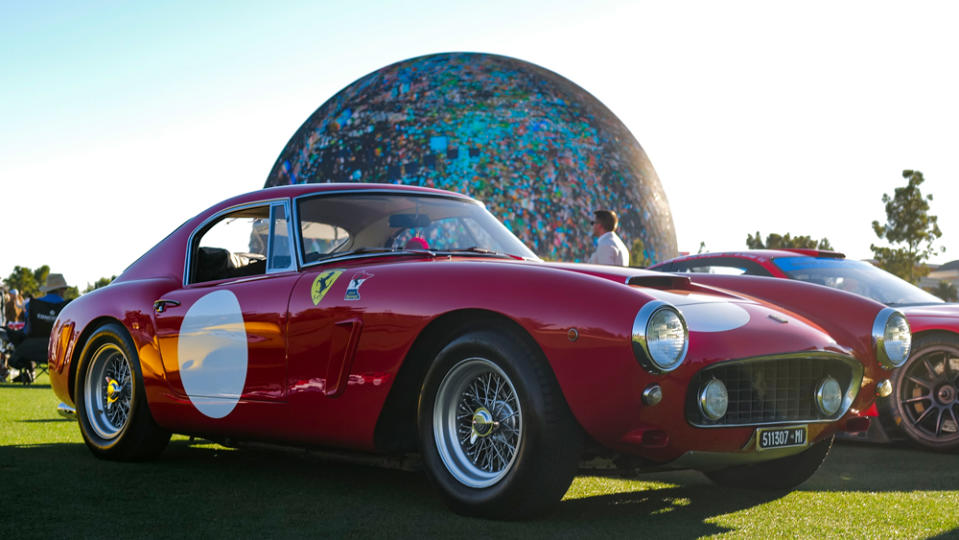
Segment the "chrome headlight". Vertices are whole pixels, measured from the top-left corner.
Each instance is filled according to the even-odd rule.
[[[680,312],[674,306],[662,301],[651,301],[642,307],[634,320],[632,332],[632,342],[634,353],[638,361],[650,372],[658,374],[670,372],[679,367],[685,358],[688,347],[688,331],[686,323]]]
[[[816,400],[818,407],[822,413],[828,417],[832,417],[841,407],[843,400],[842,390],[840,384],[832,376],[827,376],[819,385],[816,391]]]
[[[887,307],[880,311],[874,322],[872,333],[878,360],[883,367],[890,369],[900,366],[908,359],[910,353],[912,336],[910,327],[905,317],[901,312]]]
[[[714,378],[707,383],[702,389],[699,396],[700,402],[700,408],[703,414],[709,419],[715,421],[719,420],[726,414],[728,407],[728,392],[726,386],[719,380]]]

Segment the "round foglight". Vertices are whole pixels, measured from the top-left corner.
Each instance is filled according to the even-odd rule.
[[[680,366],[684,360],[688,349],[688,330],[685,320],[676,308],[663,301],[651,301],[641,308],[633,322],[632,339],[634,353],[641,364],[652,373],[666,373],[674,370]]]
[[[839,410],[842,404],[843,398],[841,386],[833,377],[827,376],[819,385],[816,392],[816,400],[819,410],[828,417],[835,415]]]
[[[908,359],[911,349],[911,330],[908,322],[903,314],[891,308],[884,308],[876,317],[873,327],[873,337],[876,349],[877,359],[883,367],[890,369],[900,366]]]
[[[703,388],[700,393],[700,407],[702,412],[705,417],[713,421],[718,420],[726,414],[728,406],[728,393],[725,384],[717,379],[711,379]]]

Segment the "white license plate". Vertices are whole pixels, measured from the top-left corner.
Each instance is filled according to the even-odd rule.
[[[781,427],[769,428],[758,428],[756,432],[757,450],[764,450],[789,447],[804,446],[807,444],[807,426],[802,426]]]

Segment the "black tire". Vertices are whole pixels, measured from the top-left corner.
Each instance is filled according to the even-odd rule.
[[[913,351],[905,364],[894,371],[891,380],[894,389],[891,395],[879,400],[880,416],[884,426],[896,429],[917,446],[938,451],[959,451],[959,336],[942,333],[924,335],[913,342]]]
[[[75,385],[75,396],[79,424],[84,441],[93,454],[99,458],[124,461],[132,461],[150,459],[160,454],[170,440],[170,433],[157,426],[148,408],[137,350],[125,329],[117,323],[109,323],[100,327],[91,335],[83,349]]]
[[[703,472],[706,476],[715,483],[722,486],[734,488],[779,491],[792,489],[801,484],[812,476],[819,468],[827,456],[833,442],[833,437],[819,442],[803,452],[787,457],[753,464],[737,466],[715,471]]]
[[[452,510],[461,514],[497,519],[524,519],[544,513],[556,505],[568,489],[575,474],[582,448],[582,432],[570,413],[549,365],[540,352],[519,337],[504,329],[491,329],[470,332],[453,339],[438,354],[426,375],[421,391],[418,414],[420,442],[427,474]]]

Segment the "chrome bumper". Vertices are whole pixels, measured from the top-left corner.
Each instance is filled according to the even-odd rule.
[[[58,414],[63,417],[72,420],[76,420],[77,416],[75,409],[66,404],[62,402],[58,404],[57,409]]]

